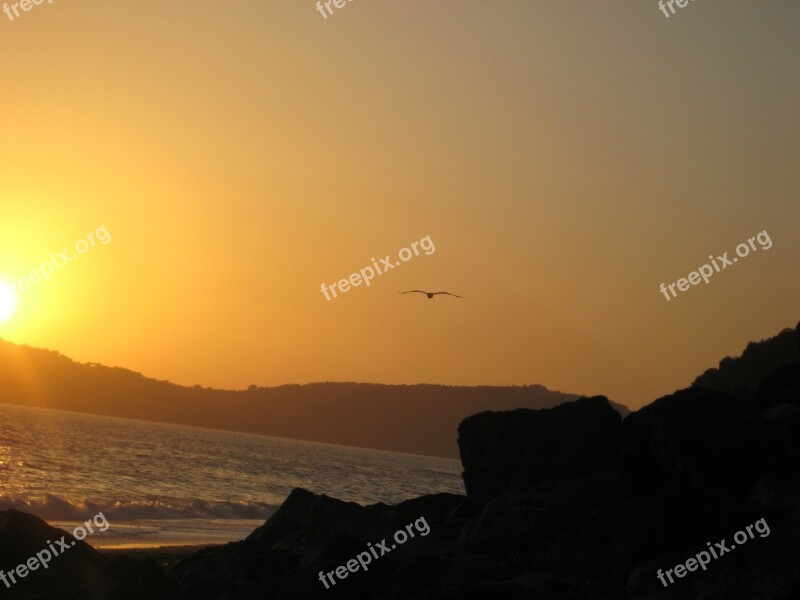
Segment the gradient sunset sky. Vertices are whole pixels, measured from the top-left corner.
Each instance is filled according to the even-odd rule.
[[[93,248],[47,281],[19,293],[17,313],[0,327],[2,338],[180,383],[227,388],[321,381],[465,384],[539,384],[571,393],[602,394],[636,408],[689,383],[695,376],[746,345],[798,323],[800,290],[800,4],[795,0],[697,0],[667,20],[655,1],[353,1],[324,20],[311,0],[216,2],[53,1],[10,21],[0,12],[0,280],[11,283],[104,224],[113,242]],[[765,229],[774,243],[667,303],[658,285],[675,281]],[[319,285],[337,281],[429,234],[437,252],[419,257],[327,303]],[[397,294],[412,288],[454,291],[464,300]]]

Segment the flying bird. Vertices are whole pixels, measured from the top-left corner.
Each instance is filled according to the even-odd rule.
[[[436,295],[446,295],[453,296],[457,298],[462,298],[462,297],[452,293],[444,291],[436,292],[428,292],[420,290],[409,290],[411,291],[400,292],[400,294],[417,293],[421,293],[426,295],[428,299],[432,299]]]

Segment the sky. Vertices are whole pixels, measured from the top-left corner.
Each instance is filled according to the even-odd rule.
[[[324,19],[312,0],[132,2],[96,3],[53,0],[11,19],[0,15],[0,282],[17,283],[48,261],[59,267],[17,293],[15,313],[0,326],[2,339],[56,350],[76,360],[123,367],[182,384],[234,389],[316,381],[516,385],[537,384],[569,393],[603,394],[634,409],[683,386],[724,357],[798,322],[800,224],[800,5],[796,0],[692,2],[667,19],[654,2],[407,0],[400,2],[353,0]],[[671,283],[765,231],[773,246],[758,250],[668,301],[658,286]],[[435,248],[327,301],[320,286],[337,282],[428,235]],[[452,291],[463,299],[398,293],[412,289]]]

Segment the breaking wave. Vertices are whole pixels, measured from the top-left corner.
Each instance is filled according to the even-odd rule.
[[[190,502],[158,500],[135,500],[95,501],[66,499],[53,495],[47,494],[40,498],[20,498],[0,496],[0,510],[14,509],[33,514],[45,520],[83,520],[102,511],[109,520],[125,521],[145,519],[266,519],[274,513],[278,506],[265,503],[238,501],[211,501],[195,500]]]

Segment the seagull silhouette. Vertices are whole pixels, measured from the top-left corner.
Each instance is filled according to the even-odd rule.
[[[457,298],[462,298],[462,297],[452,293],[444,291],[438,292],[428,292],[420,290],[409,290],[411,291],[400,292],[400,294],[417,293],[421,293],[426,295],[428,299],[432,299],[436,295],[448,295],[453,296]]]

